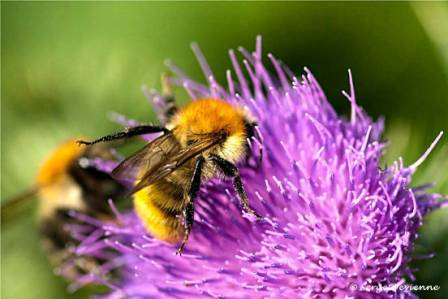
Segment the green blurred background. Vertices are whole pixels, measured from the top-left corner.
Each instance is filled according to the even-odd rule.
[[[339,91],[348,88],[347,67],[353,71],[358,102],[375,118],[381,115],[386,116],[386,136],[391,142],[383,162],[389,163],[401,155],[407,165],[417,160],[440,130],[448,130],[448,3],[308,3],[227,2],[223,3],[189,2],[150,3],[138,2],[1,2],[1,9],[1,156],[1,200],[20,192],[31,185],[40,162],[60,142],[70,137],[82,135],[98,136],[117,129],[106,117],[108,111],[118,111],[138,120],[149,121],[155,117],[141,92],[141,84],[159,88],[159,74],[165,70],[163,59],[171,58],[191,74],[193,78],[203,81],[199,68],[189,48],[190,41],[198,41],[220,82],[224,82],[224,70],[230,67],[226,50],[240,46],[253,49],[256,34],[262,34],[264,51],[273,53],[299,74],[305,65],[313,71],[337,110],[345,115],[350,107]],[[1,261],[1,297],[5,299],[18,298],[86,298],[89,292],[84,290],[71,296],[65,292],[66,284],[53,274],[40,247],[34,216],[35,202],[25,209],[23,217],[2,226]],[[441,291],[419,293],[424,298],[444,298],[448,293],[448,214],[445,209],[428,216],[417,246],[420,252],[437,251],[435,259],[415,263],[418,284],[441,284]],[[445,135],[438,147],[417,173],[414,182],[438,181],[434,191],[448,194],[448,143]]]

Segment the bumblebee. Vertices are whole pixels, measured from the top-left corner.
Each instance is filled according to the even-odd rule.
[[[126,189],[109,175],[96,169],[89,164],[89,159],[96,158],[113,159],[113,156],[105,146],[96,146],[88,148],[80,148],[75,140],[70,140],[57,148],[47,159],[43,164],[37,174],[36,186],[24,194],[2,204],[2,215],[7,212],[20,203],[37,195],[39,199],[38,218],[38,223],[44,249],[48,255],[51,264],[56,267],[61,266],[74,256],[69,249],[69,245],[76,245],[77,241],[63,228],[67,224],[78,222],[69,215],[69,211],[76,211],[96,218],[113,219],[112,213],[107,202],[109,198],[115,200],[125,195]],[[64,275],[70,279],[80,273],[93,272],[98,261],[92,259],[76,257],[74,264],[64,271]]]
[[[167,122],[164,126],[143,125],[129,128],[122,132],[111,134],[89,142],[80,140],[80,144],[90,145],[102,142],[159,132],[163,134],[126,159],[113,170],[112,176],[118,180],[135,178],[132,191],[135,211],[148,232],[158,239],[172,243],[178,243],[182,240],[176,254],[181,254],[187,242],[194,222],[195,200],[201,184],[215,177],[223,176],[233,179],[233,185],[241,201],[244,211],[260,219],[261,218],[249,205],[247,196],[236,163],[246,158],[249,153],[248,141],[256,135],[256,124],[239,107],[235,107],[221,99],[207,98],[197,99],[179,110],[173,103],[171,95],[164,95],[166,109],[159,109],[165,113],[159,118]],[[183,215],[183,224],[180,220]]]

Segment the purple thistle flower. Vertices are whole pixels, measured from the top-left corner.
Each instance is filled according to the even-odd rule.
[[[111,289],[105,298],[307,298],[312,297],[355,298],[379,296],[386,297],[413,297],[412,292],[404,290],[381,290],[373,294],[359,289],[363,285],[403,285],[406,279],[413,279],[412,270],[408,265],[415,240],[424,215],[443,204],[441,195],[425,193],[424,188],[410,188],[409,184],[413,173],[441,137],[441,133],[425,154],[413,165],[405,167],[400,159],[384,170],[380,168],[379,161],[385,144],[381,140],[383,121],[373,122],[357,104],[350,71],[350,93],[343,92],[351,104],[350,121],[339,117],[327,100],[317,81],[306,68],[303,77],[295,77],[285,65],[268,54],[277,75],[271,75],[262,63],[261,38],[257,38],[256,52],[252,53],[239,49],[245,58],[241,66],[234,52],[229,52],[235,75],[227,71],[228,89],[219,85],[197,46],[192,46],[208,82],[207,86],[193,81],[174,65],[169,64],[176,77],[173,82],[184,87],[193,100],[205,97],[221,98],[232,104],[245,107],[258,122],[262,143],[253,138],[250,143],[255,156],[261,145],[264,150],[263,165],[258,168],[251,164],[240,164],[241,173],[252,207],[265,217],[263,223],[256,223],[248,216],[242,217],[242,209],[229,183],[215,180],[202,187],[198,198],[194,227],[182,257],[175,255],[176,248],[156,240],[149,235],[133,212],[117,213],[119,224],[104,223],[79,215],[87,224],[98,227],[94,234],[84,235],[82,226],[70,228],[81,242],[75,252],[80,255],[88,255],[108,260],[97,273],[89,273],[72,284],[73,290],[89,282],[104,284]],[[119,278],[108,279],[108,273],[118,269]],[[162,96],[151,91],[150,102],[160,103],[153,98]],[[120,123],[130,123],[120,115]]]

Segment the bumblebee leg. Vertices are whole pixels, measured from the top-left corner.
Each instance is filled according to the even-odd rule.
[[[196,161],[193,176],[192,178],[188,195],[188,202],[186,207],[184,211],[185,222],[184,231],[184,237],[180,247],[177,251],[178,256],[179,254],[180,256],[188,240],[192,227],[194,220],[194,201],[200,188],[202,171],[204,159],[201,155]]]
[[[125,131],[115,133],[101,137],[95,140],[91,141],[78,140],[77,142],[78,144],[91,145],[101,142],[107,142],[115,140],[128,138],[141,135],[160,132],[168,132],[169,130],[163,127],[158,126],[146,125],[141,125],[143,126],[138,126],[125,129]]]
[[[254,215],[258,220],[263,218],[259,215],[249,206],[248,199],[246,192],[242,183],[242,181],[237,168],[234,164],[218,156],[211,156],[211,161],[215,163],[222,172],[227,176],[233,178],[233,183],[234,187],[238,194],[240,198],[245,212]]]
[[[194,204],[193,202],[189,202],[186,207],[184,211],[184,222],[185,220],[184,229],[184,236],[181,244],[176,253],[177,255],[181,255],[186,244],[188,240],[192,227],[194,220]]]

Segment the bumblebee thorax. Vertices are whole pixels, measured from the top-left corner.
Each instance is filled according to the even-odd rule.
[[[39,186],[46,186],[51,184],[58,180],[61,176],[65,174],[72,163],[83,153],[84,149],[77,144],[75,140],[70,140],[57,148],[47,159],[43,164],[39,170],[37,177],[37,182]]]
[[[197,134],[205,134],[217,132],[225,132],[227,136],[244,133],[245,128],[244,123],[244,116],[241,110],[220,99],[207,99],[200,99],[192,102],[183,108],[174,118],[170,126],[176,129],[176,134],[180,135]]]

